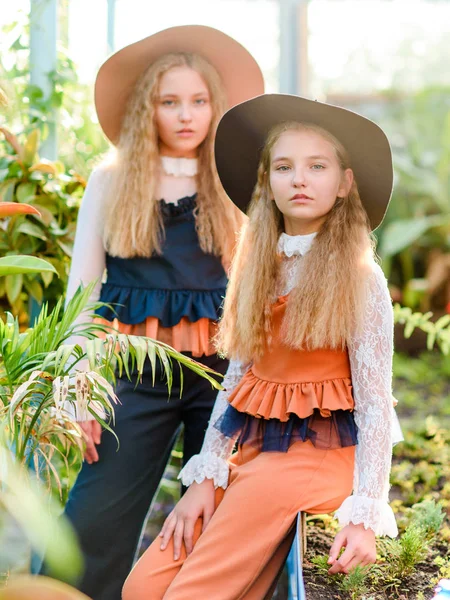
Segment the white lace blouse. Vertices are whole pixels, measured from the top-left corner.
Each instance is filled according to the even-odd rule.
[[[392,386],[393,322],[392,306],[386,280],[380,267],[374,263],[365,313],[364,326],[348,347],[350,360],[355,407],[354,414],[358,430],[354,476],[353,494],[344,501],[336,514],[341,527],[350,523],[362,524],[379,535],[397,536],[397,528],[394,515],[388,503],[389,481],[393,441],[398,441],[398,424],[393,407]],[[194,482],[201,483],[205,478],[213,479],[216,487],[227,488],[229,469],[227,461],[232,452],[234,441],[220,433],[214,425],[227,408],[228,397],[250,366],[232,359],[224,380],[224,390],[219,392],[200,454],[192,457],[180,473],[180,477],[184,485],[189,486]],[[284,257],[279,293],[283,295],[291,292],[302,257],[309,249],[316,234],[302,236],[290,236],[282,233],[279,243],[279,251]]]

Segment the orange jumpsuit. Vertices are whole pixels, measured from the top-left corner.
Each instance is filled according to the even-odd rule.
[[[229,398],[230,409],[250,419],[245,438],[229,461],[230,475],[227,490],[216,490],[216,510],[205,531],[201,536],[201,520],[196,524],[194,549],[187,559],[183,549],[180,560],[174,562],[172,540],[165,551],[160,551],[160,538],[155,541],[138,562],[128,578],[123,589],[123,600],[259,600],[270,597],[294,536],[293,527],[298,511],[321,514],[335,511],[352,492],[355,446],[341,430],[336,415],[344,415],[347,423],[354,407],[348,352],[328,349],[310,351],[293,349],[285,345],[280,337],[281,325],[286,307],[286,297],[281,297],[273,308],[273,339],[262,358],[246,373]],[[283,436],[295,430],[285,451],[262,451],[263,438],[274,422]],[[293,418],[298,427],[287,428]]]

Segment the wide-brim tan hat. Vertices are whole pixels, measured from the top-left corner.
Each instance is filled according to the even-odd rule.
[[[224,189],[233,202],[244,212],[248,208],[257,179],[257,171],[262,150],[269,132],[274,126],[283,122],[296,121],[318,125],[333,134],[344,146],[350,155],[351,167],[354,173],[361,199],[369,218],[372,230],[376,229],[382,222],[390,200],[393,184],[393,173],[392,156],[389,141],[381,128],[370,120],[347,109],[287,94],[266,94],[244,102],[226,112],[219,123],[215,143],[215,156],[218,173]]]
[[[100,124],[107,137],[115,144],[118,140],[128,100],[134,89],[139,78],[152,63],[163,55],[170,53],[182,52],[198,54],[207,60],[218,72],[222,80],[228,99],[228,108],[264,93],[264,79],[260,68],[253,56],[238,42],[221,31],[210,27],[198,25],[188,25],[169,28],[143,39],[120,50],[107,59],[100,68],[95,83],[95,105]]]

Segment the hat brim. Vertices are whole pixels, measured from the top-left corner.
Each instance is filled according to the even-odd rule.
[[[128,100],[140,76],[155,60],[168,53],[182,52],[198,54],[214,66],[222,80],[228,98],[228,107],[232,107],[250,98],[264,93],[264,79],[260,68],[251,54],[237,41],[220,31],[210,27],[198,25],[188,25],[169,28],[143,39],[120,50],[107,59],[100,68],[95,83],[95,105],[100,124],[107,137],[115,144],[118,140]]]
[[[242,211],[246,212],[257,180],[257,171],[262,150],[269,132],[274,126],[283,122],[292,121],[316,124],[333,134],[344,146],[348,152],[362,202],[368,215],[372,230],[376,229],[382,222],[392,194],[393,180],[392,155],[388,139],[380,127],[370,120],[346,109],[292,95],[282,94],[267,94],[248,100],[226,112],[219,123],[215,143],[215,156],[218,173],[222,184],[228,196]]]

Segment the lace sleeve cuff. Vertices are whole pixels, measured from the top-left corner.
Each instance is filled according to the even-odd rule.
[[[353,495],[345,499],[340,508],[336,511],[335,516],[338,520],[342,528],[350,523],[357,524],[363,524],[366,529],[372,529],[376,535],[381,536],[387,535],[391,537],[395,537],[399,534],[394,514],[387,501],[361,496]]]
[[[213,479],[215,488],[221,487],[225,490],[228,484],[229,468],[227,461],[211,452],[204,452],[192,457],[183,468],[178,476],[181,480],[184,486],[190,486],[193,482],[201,483],[206,479]]]

